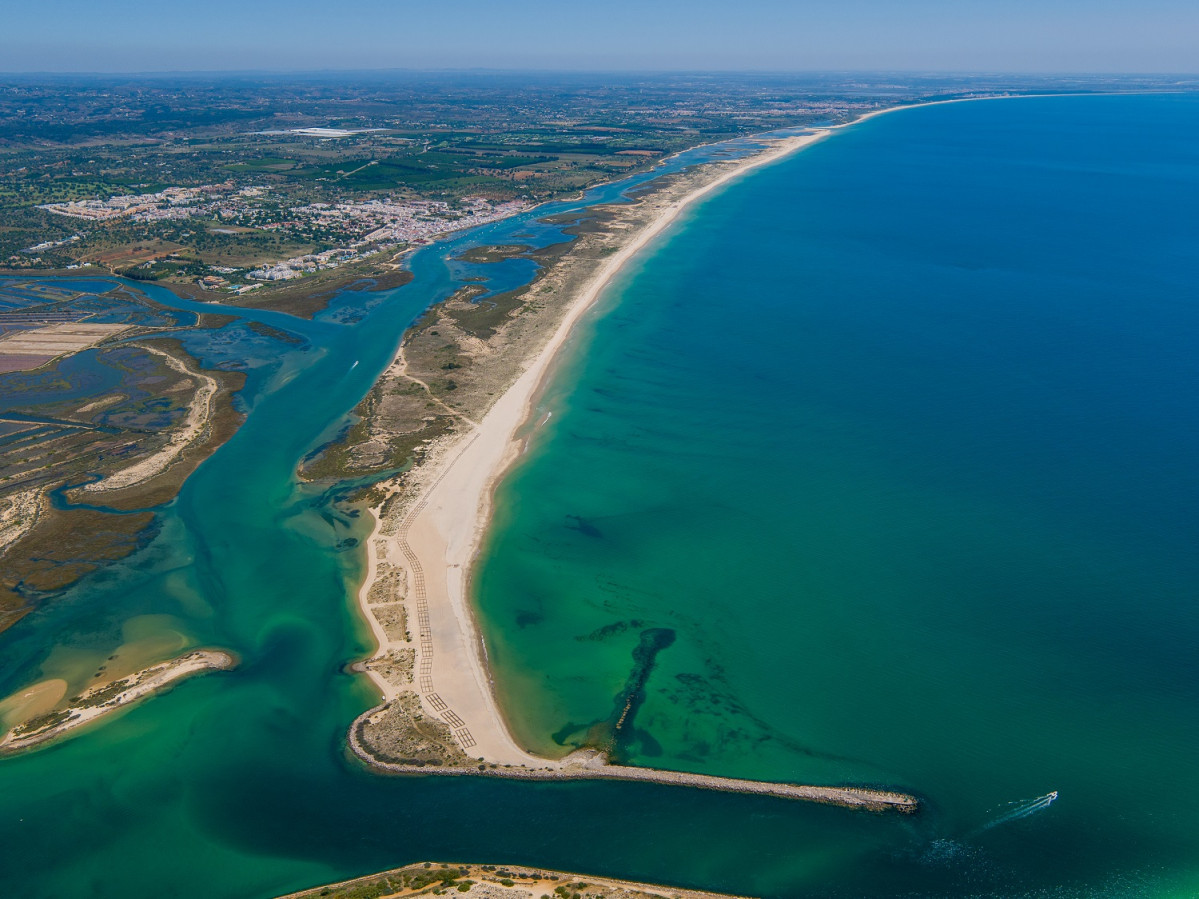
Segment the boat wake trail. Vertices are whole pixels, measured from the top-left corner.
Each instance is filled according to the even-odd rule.
[[[1049,807],[1058,797],[1058,791],[1053,791],[1043,796],[1009,803],[1002,808],[1006,809],[999,816],[980,827],[976,833],[981,833],[1001,825],[1025,818]]]
[[[995,813],[995,817],[975,829],[956,839],[946,838],[937,839],[925,845],[919,855],[920,864],[936,867],[955,867],[970,866],[976,871],[986,860],[979,845],[974,844],[975,839],[994,828],[1026,818],[1049,807],[1058,797],[1058,791],[1053,791],[1042,796],[1006,803],[990,811]]]

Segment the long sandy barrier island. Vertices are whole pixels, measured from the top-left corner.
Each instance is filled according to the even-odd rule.
[[[689,207],[734,180],[825,138],[832,128],[766,142],[765,149],[743,160],[710,162],[688,173],[684,193],[655,192],[639,202],[651,204],[652,212],[620,236],[621,246],[605,257],[577,292],[570,294],[557,327],[526,366],[478,422],[463,418],[466,425],[409,473],[399,502],[384,502],[374,509],[377,527],[368,544],[368,574],[358,601],[380,647],[374,657],[354,667],[369,674],[383,694],[383,703],[355,721],[348,739],[352,752],[373,767],[395,773],[484,774],[531,779],[602,778],[647,781],[822,802],[863,809],[914,812],[919,804],[912,795],[857,787],[826,787],[750,781],[613,765],[600,752],[578,752],[560,760],[537,757],[520,748],[510,734],[496,700],[483,644],[470,606],[468,588],[469,575],[489,521],[495,485],[521,453],[524,443],[520,436],[553,361],[579,321],[628,262],[668,228]]]

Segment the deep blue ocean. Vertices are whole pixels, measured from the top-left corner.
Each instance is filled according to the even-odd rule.
[[[585,740],[614,710],[644,633],[669,628],[676,640],[659,653],[635,727],[619,748],[637,764],[803,782],[893,784],[925,797],[929,807],[904,889],[935,891],[944,876],[1003,892],[1077,883],[1118,896],[1189,878],[1199,863],[1199,773],[1199,669],[1199,98],[1191,95],[1022,99],[932,106],[875,117],[747,178],[696,208],[615,288],[544,404],[551,416],[528,460],[500,492],[501,515],[479,574],[477,590],[513,722],[526,742],[549,749]],[[812,888],[846,870],[846,896],[885,890],[877,851],[845,845],[797,883]]]

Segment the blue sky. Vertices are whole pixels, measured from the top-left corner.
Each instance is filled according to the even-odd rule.
[[[354,0],[347,2],[300,0],[199,0],[186,4],[164,0],[28,0],[6,3],[0,43],[0,71],[139,71],[248,69],[483,68],[615,70],[862,70],[1073,72],[1199,72],[1199,0],[763,0],[601,0],[597,2],[530,0]]]

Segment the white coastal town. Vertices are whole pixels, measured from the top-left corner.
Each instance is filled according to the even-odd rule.
[[[194,219],[213,233],[280,232],[323,245],[327,248],[243,269],[213,265],[195,280],[205,289],[224,288],[242,293],[253,288],[254,284],[230,284],[230,275],[258,283],[289,280],[363,259],[380,252],[429,242],[434,236],[502,219],[531,207],[529,201],[517,200],[495,203],[483,197],[467,197],[453,204],[441,200],[374,199],[358,202],[331,203],[317,202],[290,207],[274,200],[268,187],[252,186],[235,189],[231,182],[193,187],[171,187],[152,193],[44,204],[40,208],[55,214],[104,225],[125,221],[139,223],[172,222]],[[64,241],[27,248],[29,254],[78,239],[78,234]]]

